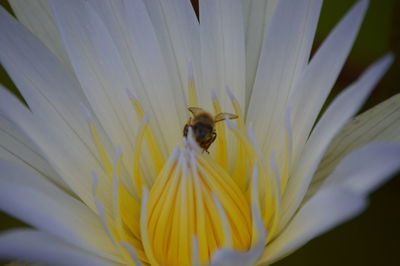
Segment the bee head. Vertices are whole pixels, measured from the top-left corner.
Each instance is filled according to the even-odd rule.
[[[199,140],[204,140],[210,137],[212,133],[213,129],[212,126],[204,124],[200,122],[196,123],[192,126],[194,136]]]

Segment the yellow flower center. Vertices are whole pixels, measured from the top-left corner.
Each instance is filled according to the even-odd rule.
[[[208,263],[215,250],[224,247],[232,248],[243,251],[249,249],[251,244],[251,217],[249,205],[243,194],[227,173],[205,156],[201,156],[190,150],[181,150],[176,162],[162,171],[149,193],[149,198],[147,208],[147,230],[154,255],[158,263],[165,265],[190,265],[192,261],[192,240],[195,235],[199,243],[199,256],[201,264]]]
[[[276,174],[272,168],[267,166],[251,139],[247,137],[242,114],[237,100],[229,93],[236,114],[240,117],[235,123],[227,121],[237,142],[230,145],[235,146],[234,164],[229,165],[227,140],[224,123],[216,123],[217,136],[214,154],[203,153],[193,139],[191,130],[182,147],[177,147],[168,160],[164,159],[147,117],[139,101],[131,96],[133,106],[142,123],[137,135],[133,153],[131,175],[123,169],[120,148],[116,152],[113,161],[109,156],[100,137],[93,119],[89,119],[89,127],[107,178],[95,178],[94,197],[98,211],[107,232],[119,251],[124,262],[131,265],[145,264],[156,265],[176,265],[207,264],[213,261],[214,256],[218,250],[231,250],[237,252],[245,252],[260,244],[264,246],[274,234],[279,216],[279,192],[282,182],[278,184]],[[145,142],[157,177],[144,176],[141,171],[140,159]],[[194,80],[189,79],[188,93],[190,106],[198,106]],[[98,189],[101,181],[105,187],[112,185],[112,199]],[[213,96],[213,105],[215,114],[221,112],[217,98]],[[263,236],[264,228],[268,229],[268,239]]]

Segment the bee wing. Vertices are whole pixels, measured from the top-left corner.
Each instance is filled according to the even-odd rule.
[[[192,116],[197,116],[199,114],[203,112],[205,112],[205,110],[201,108],[197,107],[188,107],[188,110],[194,115]]]
[[[229,113],[221,113],[217,114],[214,118],[214,121],[217,122],[222,121],[226,119],[227,116],[229,120],[233,119],[237,119],[238,117],[237,115]]]

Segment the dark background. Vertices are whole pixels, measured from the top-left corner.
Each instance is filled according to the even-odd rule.
[[[273,265],[286,266],[292,265],[301,266],[359,265],[372,266],[400,266],[400,176],[397,176],[370,196],[370,207],[358,217],[313,240],[285,259]],[[367,109],[399,92],[400,68],[400,8],[400,0],[371,0],[369,9],[355,45],[334,89],[329,98],[330,100],[342,89],[358,77],[361,72],[371,63],[390,50],[396,54],[396,61],[392,67],[374,91],[363,109]],[[316,48],[329,32],[356,0],[325,0],[315,42]],[[24,224],[0,212],[0,230],[13,227],[23,226]],[[0,65],[0,83],[14,90],[12,83]],[[8,7],[7,1],[0,0],[1,5]],[[195,6],[197,1],[193,1]]]

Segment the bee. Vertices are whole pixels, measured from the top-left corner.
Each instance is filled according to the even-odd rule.
[[[220,113],[214,116],[201,108],[197,107],[189,107],[188,110],[192,113],[193,117],[189,118],[188,122],[185,125],[183,131],[183,136],[187,137],[189,129],[191,126],[195,140],[202,149],[208,153],[208,149],[215,140],[217,135],[215,127],[215,123],[225,120],[227,116],[230,119],[235,119],[239,117],[233,114],[227,113]]]

